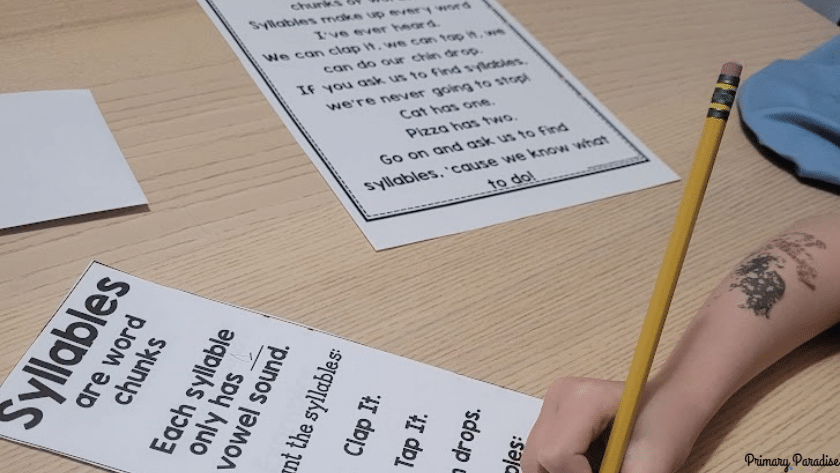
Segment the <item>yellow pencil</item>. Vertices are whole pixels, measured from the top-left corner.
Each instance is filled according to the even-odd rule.
[[[624,389],[601,465],[600,473],[618,473],[620,469],[638,411],[640,398],[649,373],[671,301],[713,165],[734,99],[742,67],[739,63],[728,62],[722,67],[711,102],[692,167],[677,214],[676,219],[660,269]]]

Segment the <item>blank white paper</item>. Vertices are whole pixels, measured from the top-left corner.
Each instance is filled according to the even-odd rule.
[[[97,212],[146,204],[147,200],[106,123],[89,90],[59,90],[0,94],[0,228],[7,228]]]

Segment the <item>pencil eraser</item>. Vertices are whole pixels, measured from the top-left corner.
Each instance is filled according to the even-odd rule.
[[[737,77],[739,77],[742,71],[743,67],[740,63],[733,61],[729,61],[722,66],[720,74],[727,75]]]

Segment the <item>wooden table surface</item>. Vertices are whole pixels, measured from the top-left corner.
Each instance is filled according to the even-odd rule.
[[[681,182],[382,252],[373,250],[195,0],[146,0],[138,3],[103,0],[4,0],[0,24],[0,92],[90,88],[150,203],[147,207],[0,231],[0,380],[8,374],[92,259],[149,280],[306,324],[396,354],[542,398],[551,380],[564,375],[624,380],[683,187]],[[744,78],[778,58],[796,58],[837,34],[837,27],[796,0],[727,2],[651,0],[502,0],[502,4],[630,129],[684,179],[688,172],[720,64],[734,57],[745,64]],[[740,125],[736,113],[729,122],[654,365],[659,366],[709,291],[748,250],[799,217],[837,209],[840,195],[803,184],[760,154]],[[751,471],[743,456],[835,455],[840,451],[840,345],[836,332],[818,337],[754,380],[732,398],[704,432],[682,472]],[[86,472],[98,469],[36,450],[0,441],[0,472]]]

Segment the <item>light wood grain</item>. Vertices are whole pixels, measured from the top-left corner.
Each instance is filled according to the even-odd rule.
[[[682,189],[677,183],[465,233],[375,253],[195,1],[4,0],[0,24],[0,92],[89,87],[150,202],[149,207],[0,231],[0,379],[6,376],[42,328],[86,265],[94,259],[152,281],[314,326],[364,344],[539,397],[554,378],[571,374],[624,380]],[[733,57],[745,63],[745,78],[775,59],[799,57],[838,33],[835,26],[798,1],[670,1],[505,0],[501,3],[662,159],[683,177],[687,175],[719,65]],[[708,292],[745,252],[796,218],[837,209],[840,198],[834,193],[805,186],[761,155],[739,127],[735,113],[724,138],[653,368],[659,366]],[[683,472],[745,471],[744,455],[838,454],[837,425],[840,420],[840,345],[838,333],[828,333],[805,345],[736,394],[704,433]],[[94,472],[93,467],[7,442],[0,442],[0,472]]]

